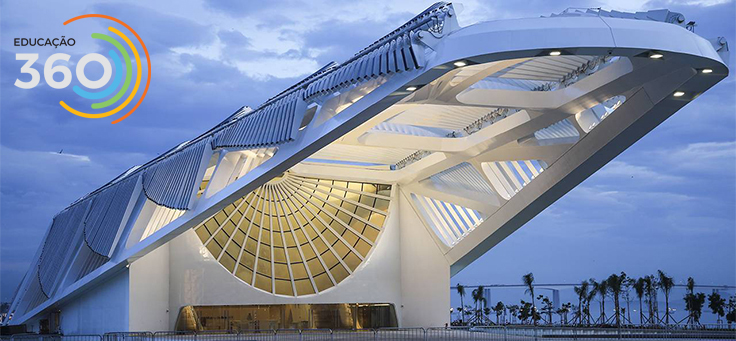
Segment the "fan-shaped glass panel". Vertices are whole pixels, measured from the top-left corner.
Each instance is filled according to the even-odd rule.
[[[388,211],[391,187],[386,185],[308,178],[285,173],[229,205],[195,229],[201,241],[222,266],[249,285],[274,294],[293,296],[314,294],[335,286],[354,272],[370,252],[383,228]]]

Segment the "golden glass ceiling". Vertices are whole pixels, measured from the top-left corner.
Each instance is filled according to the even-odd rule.
[[[259,289],[279,295],[298,296],[318,293],[336,285],[353,273],[370,252],[383,228],[389,206],[391,185],[383,185],[322,179],[307,178],[285,173],[229,205],[195,229],[200,239],[210,252],[227,270],[246,283]]]

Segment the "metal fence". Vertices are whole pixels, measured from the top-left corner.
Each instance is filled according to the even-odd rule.
[[[727,328],[715,329],[652,328],[638,327],[612,328],[526,326],[480,326],[476,327],[401,328],[388,328],[355,330],[301,329],[222,331],[190,332],[132,332],[110,333],[102,335],[49,335],[27,334],[8,336],[2,336],[2,341],[269,341],[366,340],[421,340],[425,341],[436,340],[489,340],[496,341],[557,340],[561,341],[574,340],[596,341],[603,340],[736,340],[736,329]]]

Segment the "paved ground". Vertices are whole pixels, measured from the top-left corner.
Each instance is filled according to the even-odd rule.
[[[339,340],[354,341],[397,340],[414,340],[418,341],[443,340],[526,341],[565,341],[569,340],[598,341],[619,340],[618,334],[609,332],[603,333],[588,332],[583,335],[568,335],[560,333],[547,333],[539,332],[536,337],[533,330],[511,331],[504,333],[473,332],[464,330],[430,330],[425,333],[420,331],[395,331],[374,333],[370,332],[359,332],[337,331],[332,334],[312,333],[297,334],[291,335],[287,334],[273,335],[240,335],[238,341],[252,340],[257,341],[278,341]],[[648,333],[644,335],[640,333],[624,333],[620,336],[622,340],[679,340],[736,340],[736,333],[723,332],[717,333],[671,333],[667,334],[657,333]]]
[[[594,329],[566,329],[546,328],[542,329],[522,328],[510,328],[506,329],[495,327],[493,328],[478,328],[474,330],[462,329],[409,329],[395,330],[335,331],[331,333],[325,330],[297,331],[269,331],[234,334],[222,333],[179,334],[175,333],[167,335],[140,334],[136,335],[66,335],[61,337],[57,335],[4,337],[0,341],[319,341],[323,340],[336,341],[342,340],[349,341],[408,340],[420,341],[449,340],[506,341],[573,341],[652,340],[736,340],[736,331],[684,331],[638,330]]]

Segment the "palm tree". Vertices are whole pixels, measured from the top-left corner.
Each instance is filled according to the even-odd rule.
[[[643,296],[645,295],[645,288],[646,284],[644,278],[639,278],[634,282],[633,287],[637,296],[639,300],[640,312],[640,324],[644,324],[643,306],[642,303]]]
[[[620,276],[615,274],[610,275],[608,279],[606,280],[608,288],[611,292],[613,296],[614,300],[616,319],[616,325],[620,326],[621,323],[620,318],[621,316],[620,303],[619,299],[623,285],[626,280],[626,274],[622,272]]]
[[[530,317],[535,325],[536,325],[541,317],[535,310],[532,303],[521,300],[521,304],[519,310],[519,318],[524,324]]]
[[[730,329],[731,324],[735,322],[736,322],[736,295],[729,297],[728,303],[726,306],[726,320],[729,327]]]
[[[549,298],[541,294],[536,298],[542,302],[542,306],[541,311],[542,313],[546,313],[548,317],[547,323],[552,325],[552,316],[554,312],[554,307],[553,303]]]
[[[687,325],[691,324],[693,320],[693,316],[692,307],[694,303],[694,287],[695,283],[693,277],[688,277],[686,288],[686,293],[683,298],[686,304],[685,310],[688,311],[688,320]]]
[[[653,276],[649,275],[644,277],[645,289],[645,293],[647,298],[648,308],[648,320],[647,318],[649,324],[655,323],[654,312],[656,301],[656,283]]]
[[[601,309],[600,313],[599,324],[606,324],[605,309],[605,300],[608,290],[608,285],[606,280],[602,280],[601,282],[597,282],[593,279],[589,279],[593,287],[593,292],[600,296]]]
[[[714,315],[715,314],[717,317],[717,322],[719,325],[722,321],[721,319],[725,314],[725,308],[726,304],[725,299],[721,297],[718,291],[714,290],[708,297],[709,305],[708,305]]]
[[[660,285],[659,281],[657,277],[653,275],[650,275],[651,280],[652,284],[652,298],[653,312],[655,317],[654,321],[657,322],[661,322],[659,308],[658,294]]]
[[[483,303],[485,302],[485,298],[483,296],[484,286],[480,286],[472,291],[472,298],[474,302],[475,306],[475,324],[481,324]],[[480,304],[480,309],[479,306],[479,302]]]
[[[705,301],[705,295],[701,293],[694,294],[694,287],[695,283],[692,277],[689,277],[687,283],[687,292],[684,298],[686,305],[686,309],[689,313],[688,320],[688,325],[695,325],[699,324],[699,319],[702,314],[702,308]]]
[[[624,285],[622,291],[623,296],[626,302],[627,307],[626,308],[627,315],[628,315],[626,319],[630,325],[631,324],[632,324],[630,304],[632,300],[630,295],[631,293],[631,289],[635,281],[634,279],[629,277],[622,270],[622,275],[626,276],[626,280],[624,281]]]
[[[578,323],[582,326],[583,320],[583,305],[584,301],[588,294],[588,287],[589,283],[587,281],[583,281],[580,286],[576,286],[574,287],[574,291],[578,296],[579,301],[577,314],[579,319]]]
[[[495,312],[497,320],[496,324],[501,324],[500,321],[500,315],[505,312],[505,304],[504,306],[503,302],[499,301],[495,307],[493,309],[494,313]]]
[[[464,325],[464,313],[465,315],[464,308],[464,304],[463,299],[465,295],[465,287],[462,285],[458,283],[456,289],[458,294],[459,294],[461,301],[461,309],[459,309],[461,314],[461,325]]]
[[[535,310],[536,312],[534,289],[533,282],[534,284],[534,278],[533,273],[528,273],[522,277],[523,282],[527,287],[526,293],[529,293],[532,299],[532,315]],[[536,326],[537,320],[535,318],[534,322]]]
[[[660,286],[662,290],[665,295],[665,306],[666,310],[665,317],[665,325],[669,325],[670,310],[669,309],[669,296],[671,291],[674,286],[674,281],[673,277],[669,277],[662,271],[658,269],[658,274]]]
[[[582,324],[583,322],[582,318],[583,319],[586,315],[589,310],[585,307],[587,306],[590,293],[590,284],[589,282],[585,280],[581,282],[580,290],[580,294],[582,299],[580,305],[581,313],[580,317],[581,319],[580,323]]]
[[[586,320],[586,324],[590,325],[592,317],[590,311],[590,305],[592,301],[595,297],[596,293],[597,284],[595,284],[593,279],[593,282],[589,282],[590,289],[588,292],[588,294],[585,299],[585,305],[584,312],[586,316],[587,322]]]
[[[507,308],[509,313],[511,317],[511,323],[514,323],[517,316],[517,314],[519,311],[519,306],[517,305],[509,305]]]
[[[572,305],[569,301],[568,303],[562,304],[560,308],[556,310],[556,314],[560,315],[560,319],[562,326],[567,325],[568,321],[567,317]]]

